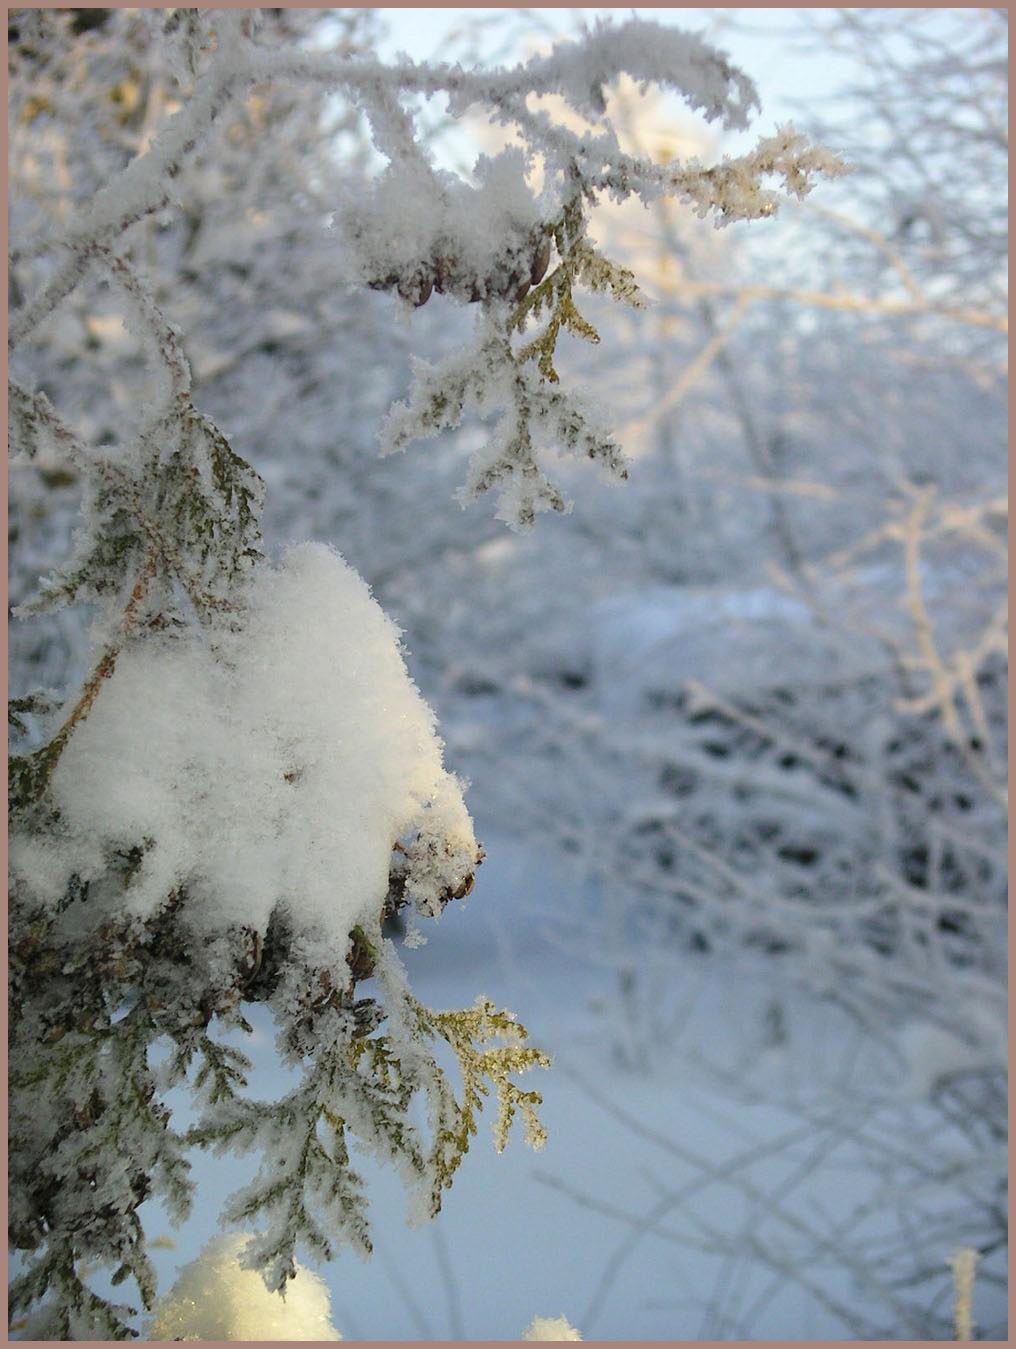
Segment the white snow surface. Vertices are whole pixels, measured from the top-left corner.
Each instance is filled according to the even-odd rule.
[[[355,924],[376,920],[387,889],[393,843],[418,830],[445,843],[429,875],[417,869],[415,898],[432,905],[442,885],[475,865],[475,840],[459,782],[444,770],[435,719],[407,672],[396,629],[355,571],[325,545],[304,545],[289,552],[280,568],[260,568],[252,585],[249,611],[240,630],[153,639],[124,649],[86,719],[77,726],[54,774],[51,790],[63,824],[58,837],[12,842],[13,873],[57,901],[74,871],[84,880],[99,878],[107,850],[148,845],[122,902],[139,917],[154,913],[176,887],[186,887],[198,931],[218,932],[237,922],[263,931],[274,906],[282,899],[308,940],[320,939],[332,960]]]
[[[892,613],[898,638],[905,641],[911,627],[902,599],[905,583],[901,572],[883,564],[856,568],[849,577],[812,576],[817,606],[771,583],[712,586],[663,585],[646,587],[597,602],[576,630],[569,655],[590,660],[605,690],[610,710],[630,708],[649,691],[679,691],[692,679],[729,696],[772,686],[777,671],[792,670],[796,688],[841,684],[885,673],[890,663],[885,642],[879,639],[879,614]],[[961,581],[944,569],[922,568],[923,592],[938,599],[949,585],[955,588]],[[953,646],[966,636],[939,621],[938,634]]]
[[[951,1077],[996,1069],[1004,1069],[1008,1059],[1004,1014],[992,1016],[990,1008],[973,1005],[970,1010],[969,1023],[982,1033],[976,1043],[945,1028],[922,1021],[910,1022],[901,1032],[900,1041],[907,1072],[901,1084],[901,1095],[915,1100],[928,1098]]]

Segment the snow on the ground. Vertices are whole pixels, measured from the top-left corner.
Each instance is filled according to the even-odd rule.
[[[892,614],[902,635],[908,628],[904,605],[906,583],[900,566],[882,563],[856,567],[847,576],[812,575],[813,604],[764,579],[739,585],[657,585],[599,600],[574,635],[568,652],[575,660],[575,644],[587,633],[593,670],[609,695],[604,704],[615,712],[631,706],[647,689],[680,691],[692,680],[729,694],[771,686],[775,670],[793,673],[795,688],[834,684],[885,674],[889,666],[885,643],[876,636],[885,613]],[[924,564],[921,569],[923,594],[939,599],[948,587],[959,588],[962,576]],[[962,608],[954,602],[936,613],[940,638],[947,618],[951,629],[961,622]],[[848,619],[846,624],[828,622],[829,614]]]
[[[830,1232],[870,1197],[874,1208],[859,1230],[873,1243],[891,1236],[891,1208],[878,1202],[888,1178],[865,1169],[867,1152],[850,1147],[851,1132],[883,1133],[902,1147],[950,1146],[940,1120],[915,1100],[899,1057],[865,1042],[833,1009],[811,1005],[749,968],[734,970],[693,956],[672,965],[670,989],[656,995],[652,1022],[659,1040],[650,1072],[633,1073],[622,1066],[624,1008],[609,970],[592,967],[548,937],[539,914],[577,901],[561,873],[511,840],[487,834],[488,856],[468,903],[452,905],[419,949],[403,951],[416,994],[433,1006],[466,1005],[480,992],[513,1009],[556,1062],[540,1079],[549,1143],[535,1155],[518,1138],[498,1157],[484,1122],[436,1224],[410,1230],[405,1221],[405,1198],[398,1178],[365,1165],[372,1201],[375,1253],[367,1264],[347,1254],[320,1272],[332,1296],[332,1321],[346,1339],[519,1338],[536,1316],[563,1314],[585,1339],[851,1338],[834,1308],[871,1306],[873,1290],[857,1284],[826,1243],[809,1269],[773,1270],[773,1253],[810,1248],[811,1240],[793,1228],[798,1216],[813,1231]],[[163,1289],[214,1233],[219,1206],[248,1173],[245,1163],[197,1158],[194,1172],[201,1188],[195,1215],[174,1238],[177,1248],[152,1250]],[[254,1090],[275,1093],[283,1086],[266,1020],[256,1016]],[[982,1280],[975,1287],[975,1318],[983,1327],[1003,1322],[1003,1292]],[[961,1232],[933,1253],[942,1272],[927,1294],[951,1286],[946,1260],[963,1240]],[[870,1105],[879,1086],[890,1100],[881,1127]],[[755,1239],[767,1243],[768,1268],[748,1256]],[[151,1236],[170,1231],[154,1212],[145,1221]],[[829,1101],[842,1113],[830,1129]],[[901,1322],[898,1337],[915,1338]]]

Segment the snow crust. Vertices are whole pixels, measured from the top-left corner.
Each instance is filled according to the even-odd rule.
[[[319,936],[333,956],[356,924],[376,921],[387,890],[394,842],[421,831],[434,847],[413,846],[415,899],[424,912],[435,911],[440,889],[475,866],[476,844],[459,781],[445,772],[433,715],[406,671],[397,630],[356,573],[327,546],[309,544],[291,550],[280,568],[260,568],[252,587],[249,608],[237,630],[149,638],[124,650],[86,720],[75,729],[53,776],[52,793],[61,824],[51,837],[16,840],[12,848],[14,873],[57,902],[75,871],[82,881],[100,879],[112,850],[145,849],[124,899],[129,913],[148,917],[177,889],[186,888],[199,934],[242,923],[262,931],[280,899],[305,931]]]

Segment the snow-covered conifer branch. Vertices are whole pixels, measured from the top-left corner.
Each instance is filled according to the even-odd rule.
[[[71,254],[39,292],[13,315],[9,338],[12,350],[77,286],[94,260],[131,224],[169,203],[166,185],[224,107],[258,81],[315,80],[360,102],[370,120],[376,145],[391,161],[367,202],[338,204],[337,220],[351,253],[353,276],[369,285],[394,288],[413,304],[425,303],[435,289],[498,312],[508,296],[521,300],[546,268],[546,242],[557,230],[555,216],[570,216],[569,249],[582,245],[588,215],[603,190],[620,200],[633,195],[647,202],[672,194],[691,202],[700,213],[716,212],[718,223],[773,214],[779,197],[762,183],[774,174],[795,197],[808,193],[817,174],[837,175],[844,167],[835,157],[810,145],[790,128],[761,142],[755,151],[715,167],[654,163],[623,154],[610,124],[596,134],[577,135],[528,107],[529,96],[558,94],[585,117],[602,118],[605,86],[622,75],[678,93],[693,107],[731,127],[745,126],[757,99],[751,81],[699,38],[636,19],[617,27],[599,24],[582,42],[559,44],[552,53],[509,69],[467,72],[458,66],[402,62],[387,66],[374,60],[281,50],[258,44],[251,23],[216,11],[215,51],[186,103],[148,149],[101,189],[58,243]],[[400,98],[410,94],[446,94],[455,117],[479,104],[494,119],[516,125],[527,148],[476,163],[477,188],[433,168],[416,140],[414,122]],[[555,429],[524,414],[520,434],[498,434],[502,510],[510,523],[524,527],[539,509],[562,509],[563,499],[534,461],[536,433]],[[544,159],[547,180],[537,201],[524,180],[531,157]],[[596,286],[592,265],[568,277]],[[407,195],[414,201],[414,219],[408,223],[400,205]],[[612,440],[605,426],[585,438],[591,443]],[[540,370],[547,379],[554,368],[548,356]],[[569,330],[590,336],[573,320]],[[465,496],[475,496],[475,477]]]
[[[392,409],[382,438],[388,451],[457,425],[468,408],[496,422],[469,469],[463,500],[494,489],[501,517],[516,528],[568,504],[543,463],[548,452],[572,453],[623,479],[625,453],[586,400],[562,387],[557,362],[563,335],[600,340],[581,308],[583,287],[638,305],[637,278],[596,251],[587,229],[599,198],[680,196],[724,219],[770,214],[775,198],[763,183],[774,173],[795,194],[840,166],[789,135],[728,166],[656,165],[624,155],[608,122],[578,134],[527,100],[557,94],[585,118],[602,119],[605,87],[622,74],[676,92],[707,118],[741,127],[756,100],[751,82],[699,38],[639,21],[604,27],[513,68],[481,72],[273,43],[271,12],[210,10],[102,22],[148,24],[138,49],[174,90],[132,140],[99,120],[78,134],[79,89],[107,78],[105,37],[77,48],[69,14],[41,12],[11,58],[18,116],[33,126],[39,59],[55,57],[44,98],[85,147],[77,179],[41,236],[12,244],[22,282],[10,325],[12,445],[17,455],[62,461],[80,480],[84,521],[21,614],[83,604],[98,610],[89,674],[64,696],[17,699],[11,724],[29,733],[11,760],[12,1236],[26,1263],[12,1294],[17,1312],[41,1301],[58,1336],[129,1337],[131,1311],[98,1297],[80,1269],[110,1264],[150,1308],[155,1293],[138,1208],[155,1199],[179,1218],[190,1203],[187,1146],[258,1152],[262,1169],[228,1209],[230,1219],[263,1224],[248,1254],[275,1290],[294,1277],[299,1246],[326,1258],[343,1245],[369,1251],[365,1193],[354,1163],[357,1148],[396,1166],[425,1216],[436,1213],[493,1091],[499,1149],[517,1117],[530,1144],[542,1143],[538,1093],[518,1087],[515,1076],[549,1062],[508,1014],[483,1001],[461,1012],[432,1012],[413,999],[382,923],[410,905],[429,918],[468,892],[482,856],[458,779],[446,768],[432,713],[407,674],[396,630],[353,570],[325,546],[301,546],[273,566],[261,553],[262,479],[202,404],[188,339],[169,320],[144,258],[162,212],[189,211],[203,157],[222,152],[223,121],[258,87],[336,91],[368,119],[376,148],[390,161],[367,192],[331,204],[349,279],[420,305],[436,294],[479,307],[474,343],[447,363],[420,367],[408,401]],[[38,386],[18,365],[86,279],[115,307],[136,360],[129,416],[94,442],[73,427],[54,384]],[[437,170],[420,142],[408,96],[438,94],[457,118],[474,108],[519,131],[523,146],[477,162],[471,181]],[[280,1056],[304,1076],[280,1102],[251,1101],[243,1056],[221,1042],[220,1030],[249,1030],[244,1005],[266,1002],[278,1024]],[[172,1129],[164,1093],[189,1086],[204,1114],[186,1136]],[[463,1080],[460,1094],[437,1062],[436,1041],[452,1049]],[[430,1133],[409,1121],[415,1098],[429,1104]],[[148,1058],[157,1042],[171,1051],[158,1074]],[[359,997],[358,985],[374,977],[381,997]],[[538,195],[529,182],[538,158],[546,181]]]

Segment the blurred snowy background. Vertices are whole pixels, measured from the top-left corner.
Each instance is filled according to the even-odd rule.
[[[475,887],[406,958],[417,994],[433,1006],[468,1004],[480,992],[517,1011],[556,1064],[542,1083],[550,1142],[539,1156],[477,1140],[436,1225],[408,1230],[395,1178],[372,1176],[376,1257],[323,1268],[337,1325],[348,1338],[517,1338],[534,1315],[565,1315],[589,1338],[949,1338],[954,1250],[980,1251],[973,1312],[983,1338],[1005,1337],[1006,456],[1006,11],[650,10],[646,17],[704,31],[758,82],[763,110],[753,132],[792,120],[856,167],[769,223],[716,230],[679,205],[602,207],[593,230],[654,301],[642,314],[601,305],[599,350],[566,351],[573,382],[590,386],[636,462],[628,484],[614,489],[560,466],[576,508],[522,536],[452,497],[482,426],[381,461],[375,447],[386,408],[406,390],[411,359],[453,352],[474,316],[439,295],[409,316],[392,295],[344,289],[330,215],[380,164],[362,125],[337,98],[275,86],[236,111],[185,171],[184,212],[150,226],[141,263],[186,339],[198,401],[267,480],[269,542],[328,541],[358,569],[405,633],[411,671],[435,710],[488,853]],[[11,183],[19,225],[60,217],[125,146],[140,147],[170,94],[128,12],[85,11],[118,26],[102,67],[108,141],[80,147],[45,125],[43,102],[12,120]],[[514,62],[614,10],[274,10],[300,41],[471,62]],[[84,285],[16,364],[94,444],[131,408],[138,356],[105,291]],[[16,604],[65,547],[79,503],[73,471],[40,461],[11,473],[11,601]],[[681,108],[620,84],[607,111],[632,147],[649,156],[742,150]],[[86,627],[74,614],[13,626],[11,692],[81,677]],[[198,1157],[199,1212],[152,1256],[167,1283],[215,1230],[217,1210],[246,1168]],[[439,100],[420,109],[437,162],[463,173],[504,143],[486,123],[449,125]],[[256,1022],[257,1087],[281,1090],[269,1025]],[[11,268],[12,302],[31,289],[31,258]]]

